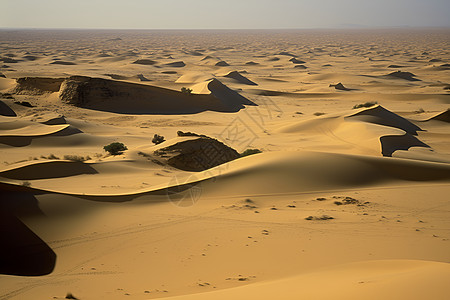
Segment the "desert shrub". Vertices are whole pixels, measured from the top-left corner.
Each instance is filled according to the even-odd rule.
[[[181,91],[183,94],[191,95],[192,93],[192,89],[184,87],[183,88],[182,86]]]
[[[263,152],[262,151],[258,149],[247,149],[241,153],[240,154],[241,157],[243,157],[259,153]]]
[[[418,114],[420,113],[424,113],[426,111],[422,108],[420,108],[414,112]]]
[[[87,157],[75,155],[64,155],[64,159],[67,160],[83,162],[84,161],[89,160],[92,158],[89,156],[85,156]]]
[[[155,144],[159,144],[165,141],[165,140],[164,136],[163,136],[156,134],[155,134],[152,140],[153,143]]]
[[[68,292],[65,297],[65,299],[69,299],[80,300],[76,297],[75,297],[72,293]]]
[[[30,187],[31,185],[32,184],[28,181],[23,181],[21,185],[25,187]]]
[[[118,142],[114,142],[110,144],[103,147],[104,150],[112,155],[119,155],[123,153],[123,151],[128,150],[128,148],[122,143]]]
[[[353,106],[353,109],[356,109],[365,107],[368,108],[366,107],[371,107],[377,104],[379,104],[375,101],[368,101],[370,102],[361,103]]]

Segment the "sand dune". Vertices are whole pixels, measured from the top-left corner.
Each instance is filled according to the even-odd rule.
[[[68,124],[52,125],[51,126],[34,122],[30,122],[13,120],[8,120],[0,119],[0,127],[2,130],[0,133],[0,144],[4,144],[10,146],[21,147],[29,145],[34,140],[40,138],[52,136],[67,136],[80,133],[82,132]]]
[[[181,182],[176,182],[166,179],[158,184],[133,192],[125,191],[112,193],[106,189],[101,193],[93,193],[89,191],[90,187],[85,183],[77,187],[70,186],[62,183],[71,181],[67,176],[90,174],[87,178],[79,178],[80,183],[97,177],[96,181],[101,182],[113,178],[108,174],[101,171],[105,163],[95,164],[88,164],[54,161],[46,163],[29,163],[17,168],[9,168],[1,173],[6,173],[3,177],[20,180],[29,179],[32,187],[41,191],[79,196],[91,199],[100,198],[104,201],[117,201],[116,197],[131,196],[128,201],[140,195],[152,192],[164,192],[169,188],[187,184],[194,185],[202,181],[207,180],[202,184],[204,194],[216,195],[227,191],[227,195],[234,196],[239,194],[248,195],[281,194],[289,193],[310,192],[379,185],[390,183],[438,181],[446,182],[450,181],[450,168],[448,164],[398,159],[394,160],[380,157],[360,156],[314,152],[280,152],[278,153],[261,154],[234,160],[228,163],[189,177]],[[54,170],[47,175],[43,175],[41,170],[49,166]],[[2,181],[5,185],[20,186],[21,182]],[[234,192],[231,187],[240,183],[245,182],[244,186]],[[33,179],[53,178],[53,174],[57,174],[53,180],[41,181],[33,181]]]
[[[0,100],[0,115],[5,116],[16,116],[16,114],[7,104]]]
[[[247,78],[239,73],[238,71],[233,71],[223,76],[225,77],[233,79],[237,82],[240,83],[250,85],[257,85],[257,84]]]
[[[363,109],[357,112],[346,117],[347,118],[355,119],[363,121],[380,125],[392,127],[401,129],[410,134],[417,135],[417,132],[422,130],[421,128],[407,120],[392,112],[379,105],[374,106],[369,108]]]
[[[0,177],[11,179],[22,180],[33,180],[53,178],[57,178],[80,175],[83,174],[93,174],[97,173],[94,169],[87,164],[81,162],[67,161],[61,161],[57,160],[53,161],[40,162],[31,164],[27,164],[23,166],[19,167],[15,167],[12,169],[0,170]]]
[[[322,132],[341,143],[353,145],[358,145],[363,153],[370,154],[379,153],[385,156],[391,156],[396,150],[407,150],[413,147],[430,147],[414,136],[422,129],[416,125],[379,105],[376,105],[371,107],[359,109],[355,112],[351,112],[307,120],[279,128],[280,132],[292,133],[317,132]]]
[[[448,108],[447,110],[440,113],[426,120],[426,121],[435,120],[441,121],[443,122],[450,123],[450,111]]]

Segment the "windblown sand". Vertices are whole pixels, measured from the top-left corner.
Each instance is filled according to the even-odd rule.
[[[450,293],[450,93],[450,30],[306,31],[31,31],[0,30],[0,299],[175,299],[446,299]],[[129,149],[120,155],[109,155],[102,146],[121,141]],[[209,168],[235,156],[225,145],[239,152],[254,148],[263,151]],[[177,130],[209,136],[219,142],[196,136],[177,136]],[[190,154],[175,162],[171,159],[175,148]],[[151,142],[155,133],[164,136],[166,141],[158,145]]]

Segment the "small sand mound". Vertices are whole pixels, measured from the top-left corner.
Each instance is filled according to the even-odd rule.
[[[76,63],[68,61],[56,60],[58,61],[55,61],[49,64],[58,65],[76,65]]]
[[[118,80],[126,80],[129,78],[127,77],[122,75],[114,74],[103,74],[106,76],[110,77],[111,79]]]
[[[221,67],[225,66],[229,66],[230,65],[226,62],[224,61],[220,61],[216,63],[215,66],[221,66]]]
[[[17,116],[16,114],[7,104],[0,100],[0,115],[4,116],[8,116],[13,117]]]
[[[389,65],[388,68],[401,68],[406,66],[391,64],[393,65]]]
[[[299,60],[296,58],[294,57],[289,60],[290,61],[294,64],[303,64],[307,62],[300,60]]]
[[[277,57],[271,57],[273,58],[269,58],[268,61],[278,61],[281,59]]]
[[[148,79],[143,75],[143,74],[139,74],[135,76],[141,81],[145,82],[152,81]]]
[[[186,66],[186,64],[182,61],[178,61],[176,62],[168,63],[163,66],[171,67],[175,67],[180,68]]]
[[[166,161],[170,165],[176,168],[187,171],[194,171],[194,172],[206,170],[238,158],[240,157],[239,153],[235,150],[229,147],[217,140],[209,137],[201,136],[193,136],[189,137],[183,137],[177,138],[164,142],[158,150],[154,151],[154,155]]]
[[[409,121],[398,115],[390,111],[379,105],[376,105],[371,107],[363,109],[356,113],[346,117],[346,118],[351,119],[356,119],[362,121],[396,128],[401,129],[408,133],[413,135],[417,135],[417,131],[422,131],[422,129]]]
[[[414,73],[399,71],[395,71],[397,72],[393,72],[386,75],[386,77],[391,78],[398,78],[410,81],[421,81],[418,79],[413,77],[417,76],[413,74]]]
[[[197,51],[193,50],[195,51],[184,51],[185,54],[193,56],[203,56],[203,54],[201,52]]]
[[[1,56],[0,61],[3,61],[5,63],[17,63],[20,61],[9,57],[2,57]]]
[[[156,61],[155,61],[148,59],[139,59],[135,61],[131,64],[147,65],[152,65],[156,64]]]
[[[337,90],[341,90],[348,91],[349,89],[345,87],[342,83],[337,83],[339,84],[330,84],[329,87],[333,87]]]
[[[231,78],[240,83],[250,85],[257,85],[257,84],[253,82],[239,73],[238,71],[233,71],[224,76],[224,77]]]
[[[30,61],[34,61],[38,59],[39,59],[39,57],[31,55],[26,55],[22,57],[25,58],[23,59]]]
[[[295,65],[294,68],[301,69],[307,69],[307,67],[303,65],[299,64],[301,65]]]
[[[64,78],[55,78],[33,77],[25,77],[23,78],[18,78],[16,81],[16,86],[13,91],[13,93],[20,94],[24,94],[39,95],[43,94],[48,93],[58,92],[62,83],[64,80]]]
[[[244,64],[248,65],[252,65],[253,66],[258,65],[260,64],[252,61],[247,62]]]
[[[289,52],[285,51],[282,51],[277,54],[275,55],[279,55],[288,56],[295,57],[297,56]]]
[[[206,57],[205,55],[205,57],[200,60],[203,61],[214,59],[212,56],[207,55]]]
[[[64,116],[50,116],[48,117],[40,120],[39,123],[47,125],[60,125],[67,124],[67,122]]]

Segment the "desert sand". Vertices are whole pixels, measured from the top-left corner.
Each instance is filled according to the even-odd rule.
[[[449,29],[244,31],[8,30],[0,30],[0,299],[349,299],[446,299],[450,293],[450,33]],[[108,154],[102,147],[114,142],[121,142],[128,148],[119,155]],[[156,133],[165,139],[160,145],[151,142]],[[259,149],[261,153],[241,156],[246,149]]]

